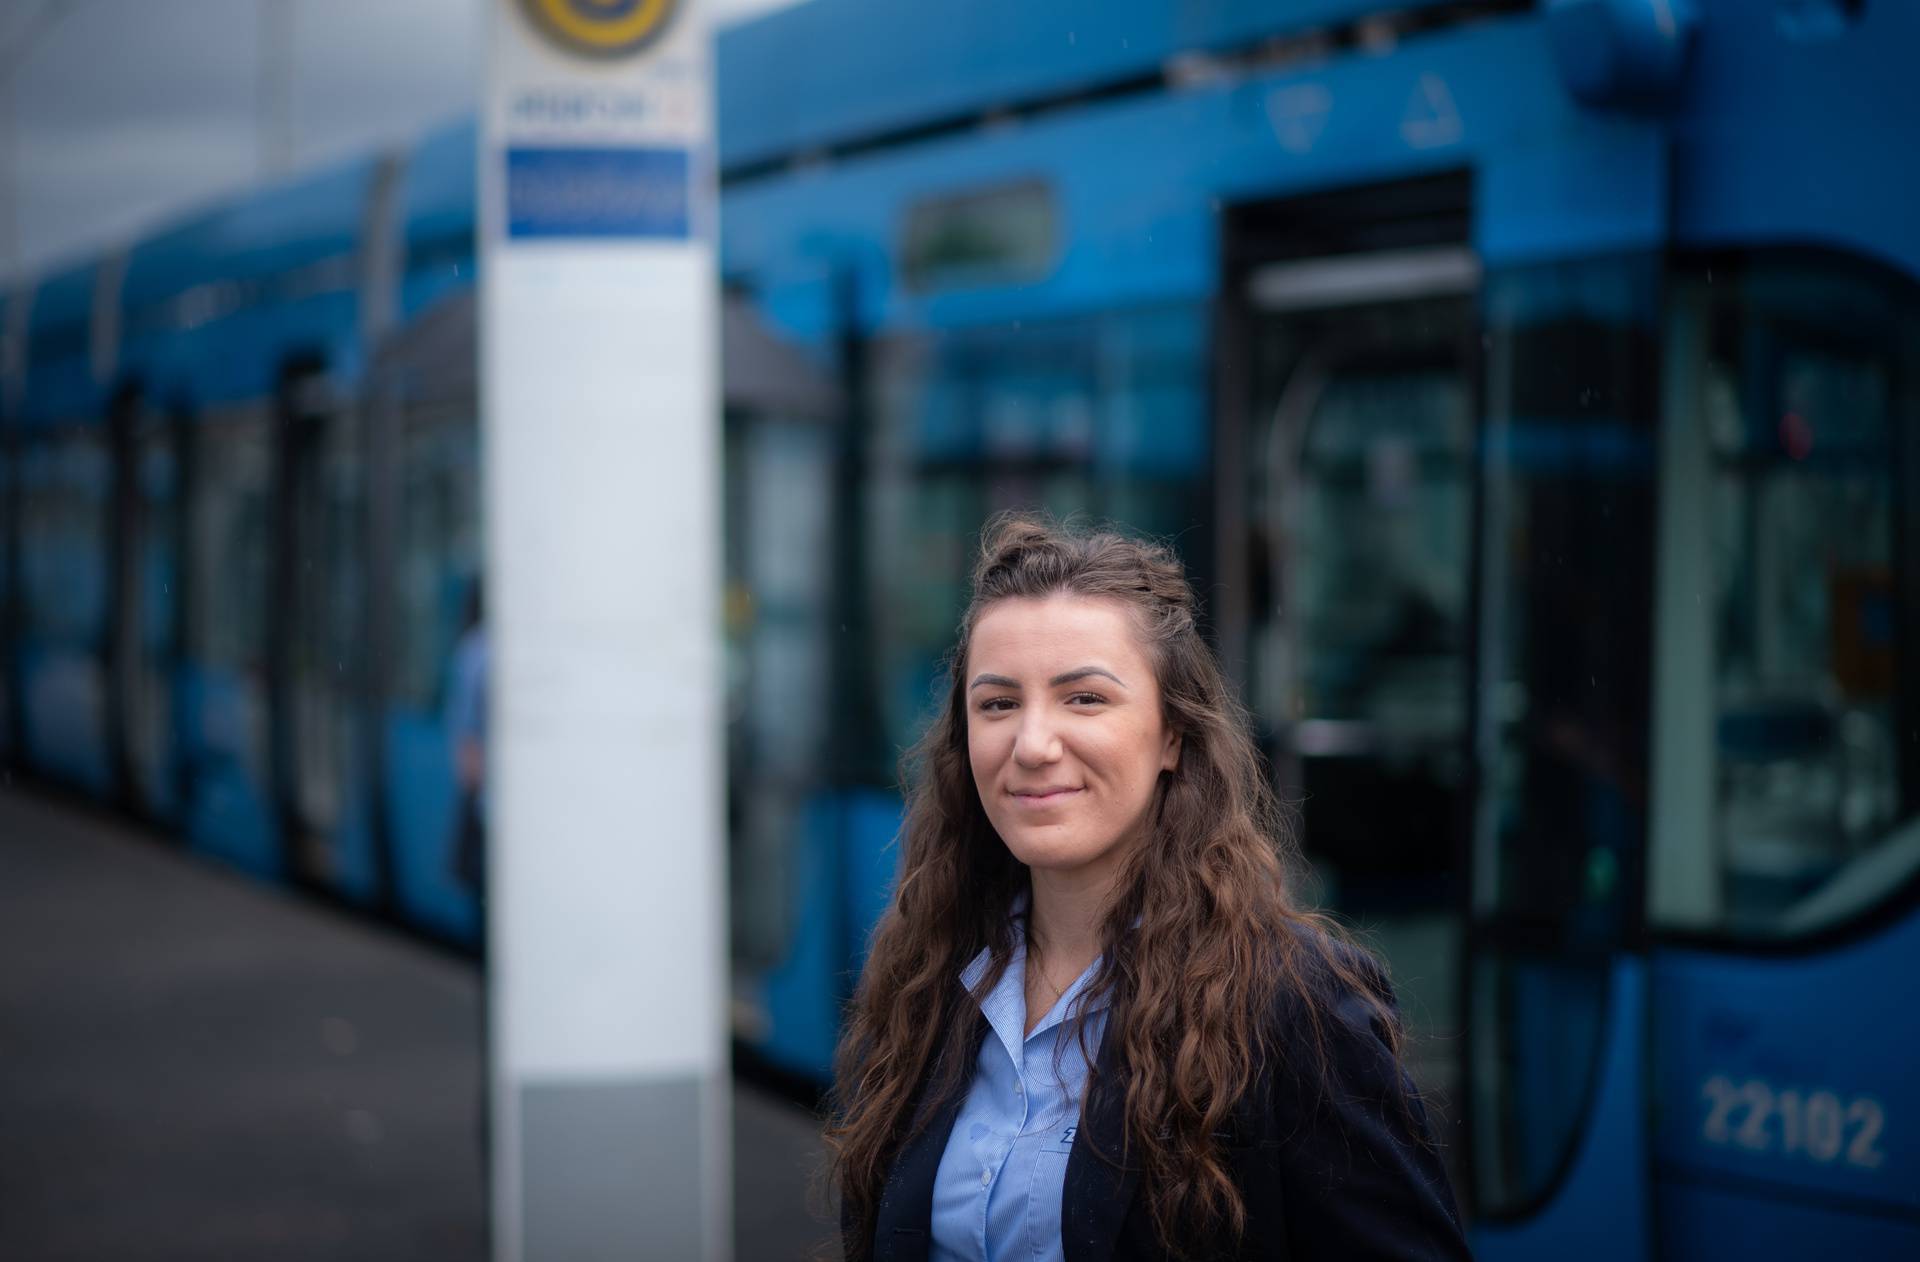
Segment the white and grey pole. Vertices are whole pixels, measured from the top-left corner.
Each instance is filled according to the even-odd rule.
[[[725,1259],[731,1254],[719,626],[720,430],[717,367],[716,208],[708,30],[702,0],[491,0],[482,96],[480,334],[490,713],[488,753],[493,1251],[499,1262],[561,1258]]]

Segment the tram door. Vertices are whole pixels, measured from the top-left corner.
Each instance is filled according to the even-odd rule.
[[[1464,248],[1446,247],[1328,263],[1281,264],[1249,277],[1256,373],[1249,553],[1255,594],[1246,662],[1250,692],[1284,798],[1292,804],[1318,901],[1337,910],[1389,962],[1411,1033],[1412,1068],[1423,1089],[1445,1100],[1456,1096],[1460,858],[1468,815],[1466,761],[1472,513],[1474,262]]]
[[[357,536],[361,492],[351,413],[337,405],[319,365],[294,364],[285,371],[276,406],[274,576],[268,622],[272,657],[274,789],[291,871],[301,879],[327,886],[356,883],[342,865],[340,825],[353,762],[351,750],[359,675],[359,654],[355,643],[360,609]]]
[[[179,591],[181,507],[177,424],[130,386],[115,402],[113,417],[120,503],[116,513],[115,631],[114,641],[119,752],[129,803],[137,810],[162,819],[174,819],[180,807],[173,687],[181,618]]]
[[[1221,608],[1222,650],[1241,680],[1309,871],[1308,901],[1335,911],[1388,964],[1408,1029],[1409,1065],[1439,1127],[1451,1129],[1460,1115],[1466,836],[1471,825],[1476,393],[1479,374],[1478,262],[1469,245],[1470,188],[1464,176],[1450,175],[1238,207],[1227,216],[1219,460],[1221,567]],[[1453,1134],[1441,1134],[1450,1161],[1462,1151]]]

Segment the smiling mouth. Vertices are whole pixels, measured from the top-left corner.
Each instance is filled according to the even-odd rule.
[[[1059,787],[1042,790],[1016,790],[1011,792],[1011,796],[1021,803],[1034,806],[1051,804],[1063,801],[1081,792],[1079,787]]]

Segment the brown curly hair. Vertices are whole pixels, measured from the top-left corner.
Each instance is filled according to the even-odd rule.
[[[1324,916],[1301,907],[1291,891],[1298,855],[1241,709],[1196,624],[1195,596],[1172,549],[1109,530],[1073,529],[1034,515],[1004,515],[987,523],[939,714],[903,764],[909,787],[897,893],[875,932],[837,1055],[830,1175],[840,1194],[851,1256],[869,1257],[877,1206],[893,1161],[930,1115],[965,1084],[976,1005],[956,975],[983,948],[991,953],[984,989],[1007,968],[1015,944],[1010,912],[1029,878],[990,826],[969,769],[964,680],[971,632],[986,609],[1001,600],[1063,594],[1116,601],[1128,608],[1158,677],[1165,722],[1182,738],[1178,767],[1160,774],[1147,841],[1127,855],[1103,926],[1101,965],[1086,995],[1111,997],[1106,1038],[1120,1040],[1115,1084],[1090,1069],[1086,1091],[1122,1090],[1125,1152],[1100,1156],[1136,1163],[1162,1245],[1178,1257],[1180,1237],[1220,1229],[1239,1235],[1247,1212],[1215,1138],[1260,1074],[1288,1063],[1272,1043],[1276,1003],[1304,1020],[1307,1047],[1320,1053],[1335,991],[1361,994],[1397,1055],[1400,1025],[1369,971],[1373,963]]]

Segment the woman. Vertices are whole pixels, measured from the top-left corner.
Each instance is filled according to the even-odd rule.
[[[1450,1189],[1398,1056],[1400,1034],[1388,986],[1374,962],[1292,898],[1280,817],[1244,720],[1194,622],[1194,596],[1173,553],[1160,546],[1014,515],[988,525],[942,709],[915,753],[898,894],[876,932],[840,1051],[831,1146],[849,1259],[917,1259],[1427,1258],[1467,1256]]]

